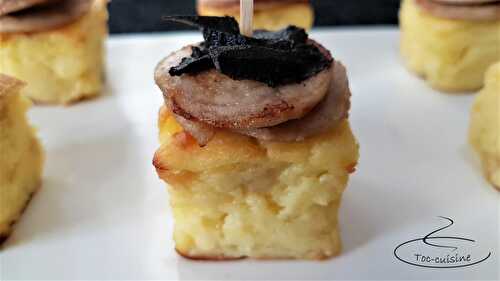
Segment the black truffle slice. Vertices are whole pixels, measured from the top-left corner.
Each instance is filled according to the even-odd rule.
[[[169,73],[170,75],[175,76],[181,75],[184,73],[197,73],[208,70],[214,68],[214,64],[206,49],[194,46],[193,45],[191,57],[185,57],[181,60],[180,64],[174,67],[170,68]]]
[[[264,30],[258,30],[254,33],[254,37],[258,39],[268,40],[283,41],[289,41],[295,44],[302,43],[306,43],[308,39],[308,36],[304,29],[294,26],[289,26],[279,31],[273,32],[268,31]]]
[[[228,46],[208,50],[213,61],[216,69],[222,73],[234,79],[249,79],[265,83],[272,87],[302,81],[316,74],[330,65],[331,61],[327,60],[320,51],[314,48],[307,48],[307,50],[296,50],[286,51],[257,46]]]
[[[325,57],[316,46],[308,43],[308,36],[304,29],[292,26],[276,32],[261,30],[255,32],[254,37],[246,37],[240,33],[238,24],[234,18],[228,17],[171,16],[164,19],[171,21],[186,24],[200,28],[203,32],[204,42],[198,47],[193,47],[193,54],[189,57],[183,59],[180,64],[168,70],[170,75],[194,74],[214,68],[236,80],[249,79],[262,82],[272,87],[293,83],[298,83],[316,74],[331,65],[333,59]]]

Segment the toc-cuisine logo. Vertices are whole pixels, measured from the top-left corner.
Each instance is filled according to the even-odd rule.
[[[476,244],[475,240],[463,237],[449,236],[435,236],[440,232],[450,227],[454,224],[453,220],[449,218],[440,216],[439,218],[446,220],[448,224],[431,232],[424,237],[410,240],[399,245],[394,249],[394,254],[397,259],[403,262],[414,266],[430,268],[455,268],[466,267],[478,264],[488,259],[493,253],[483,251]]]

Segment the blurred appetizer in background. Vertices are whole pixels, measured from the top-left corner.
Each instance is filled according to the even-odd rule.
[[[482,87],[485,73],[488,67],[500,59],[500,1],[494,0],[403,0],[400,14],[401,40],[401,52],[408,68],[425,78],[433,88],[447,92],[464,92],[477,90]]]
[[[0,0],[0,71],[28,82],[24,93],[37,103],[66,104],[97,95],[101,92],[103,81],[103,44],[107,34],[107,0]]]
[[[251,37],[243,36],[235,19],[228,17],[175,17],[169,19],[197,26],[203,31],[204,42],[187,46],[165,58],[156,68],[155,81],[163,93],[165,102],[159,113],[159,123],[161,147],[157,151],[153,161],[159,175],[168,185],[175,222],[174,238],[177,251],[188,258],[223,260],[249,257],[266,259],[281,258],[308,259],[324,259],[339,254],[341,247],[337,217],[343,191],[346,187],[350,173],[354,172],[358,159],[358,145],[351,131],[348,119],[351,95],[344,65],[333,59],[329,51],[309,37],[303,29],[291,26],[278,32],[258,31]]]
[[[26,207],[33,194],[41,184],[41,180],[43,161],[43,151],[35,135],[35,131],[28,123],[26,112],[31,103],[28,98],[24,97],[20,92],[25,86],[25,83],[6,75],[0,74],[0,194],[0,245],[7,239],[12,230],[13,225],[19,218]]]
[[[310,29],[314,22],[314,12],[312,7],[308,0],[254,0],[254,12],[253,25],[254,29],[278,30],[286,27],[289,25],[294,25],[306,29]],[[197,10],[199,15],[206,16],[230,16],[236,18],[239,22],[240,14],[240,0],[197,0]]]
[[[477,96],[474,103],[471,114],[471,125],[469,135],[469,139],[471,144],[478,154],[482,163],[484,174],[495,187],[500,190],[500,62],[498,62],[487,71],[484,88]]]

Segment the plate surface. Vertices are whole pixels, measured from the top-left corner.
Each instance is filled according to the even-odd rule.
[[[222,280],[279,280],[288,279],[349,280],[437,279],[462,280],[499,279],[499,194],[485,182],[466,140],[470,108],[473,96],[440,94],[428,88],[425,83],[405,70],[398,54],[398,32],[394,29],[364,29],[318,30],[310,35],[332,50],[333,56],[347,65],[353,94],[351,120],[353,129],[361,145],[361,158],[357,172],[352,176],[341,207],[340,220],[344,249],[340,256],[324,262],[284,261],[193,262],[178,257],[174,251],[171,236],[173,223],[167,200],[166,188],[156,175],[151,163],[153,154],[158,145],[156,122],[157,113],[162,101],[161,93],[153,84],[153,69],[162,57],[186,44],[200,40],[198,35],[190,33],[111,37],[108,44],[107,89],[104,97],[69,107],[35,107],[31,112],[31,119],[38,128],[47,152],[46,168],[43,187],[34,199],[0,255],[0,279],[156,279],[179,280],[207,279]],[[441,254],[472,253],[473,259],[492,253],[484,262],[467,267],[451,269],[435,269],[413,266],[398,260],[394,255],[395,248],[403,242],[423,237],[432,231],[446,225],[447,221],[437,216],[445,216],[454,220],[455,225],[435,235],[470,238],[476,241],[472,244],[460,245],[458,250],[447,249]],[[415,255],[433,252],[425,245],[416,243],[414,252],[404,248],[400,255],[411,262]]]

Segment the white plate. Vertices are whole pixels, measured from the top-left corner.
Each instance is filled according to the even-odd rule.
[[[194,262],[179,258],[173,249],[171,238],[173,224],[164,184],[157,178],[151,162],[157,143],[156,116],[162,101],[160,92],[153,83],[153,70],[157,62],[172,51],[199,39],[198,35],[177,33],[164,35],[111,37],[108,46],[108,91],[104,97],[69,107],[37,107],[32,110],[31,118],[38,128],[47,152],[46,168],[43,187],[32,202],[0,256],[0,279],[164,279],[180,280],[201,279],[322,279],[452,279],[499,279],[499,194],[484,181],[466,141],[469,111],[473,97],[441,94],[429,89],[424,82],[410,74],[403,68],[398,53],[398,32],[394,29],[317,30],[311,35],[332,50],[333,55],[348,67],[353,95],[351,116],[352,126],[361,145],[361,157],[358,171],[353,175],[344,197],[340,214],[344,251],[340,256],[325,262],[284,261]],[[439,234],[443,236],[457,236],[475,239],[474,245],[461,245],[459,251],[470,251],[475,259],[492,251],[491,257],[478,265],[454,269],[432,269],[413,266],[400,261],[392,254],[396,246],[411,239],[420,238],[447,223],[436,216],[445,216],[454,219],[455,225]],[[416,245],[416,251],[431,251],[423,245]]]

